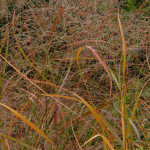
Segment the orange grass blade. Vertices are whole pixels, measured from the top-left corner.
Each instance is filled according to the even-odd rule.
[[[136,11],[136,13],[140,11],[149,1],[150,0],[145,0],[141,5]]]
[[[48,137],[47,138],[47,134],[46,136],[43,131],[42,131],[36,126],[24,117],[19,113],[11,108],[7,106],[4,104],[0,103],[0,105],[6,108],[12,112],[18,117],[21,119],[28,125],[32,128],[38,133],[42,136],[48,141],[55,147],[55,146],[52,140]]]
[[[9,132],[14,124],[14,122],[15,121],[18,119],[18,117],[15,117],[15,118],[14,121],[13,120],[10,125],[6,132],[7,134]],[[21,114],[24,110],[28,104],[28,103],[29,102],[25,103],[23,107],[21,108],[20,113]]]
[[[53,94],[40,94],[40,95],[52,97],[59,97],[67,99],[71,99],[82,103],[82,101],[78,99],[68,96],[61,95]]]

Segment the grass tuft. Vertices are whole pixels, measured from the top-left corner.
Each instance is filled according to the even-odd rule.
[[[150,76],[149,72],[150,68],[149,61],[150,56],[149,49],[149,4],[148,0],[138,1],[136,2],[132,0],[124,1],[111,0],[111,1],[88,0],[76,1],[51,1],[46,0],[38,1],[34,0],[30,1],[26,0],[4,1],[0,1],[0,109],[0,149],[10,149],[14,150],[19,149],[38,149],[47,150],[60,149],[65,150],[88,149],[134,150],[138,149],[145,150],[150,149],[149,141],[150,139],[149,122]]]

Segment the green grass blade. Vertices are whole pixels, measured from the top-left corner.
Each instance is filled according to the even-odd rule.
[[[29,148],[33,150],[37,150],[35,148],[21,141],[20,139],[14,138],[10,136],[3,134],[0,135],[8,138],[9,138],[9,139],[14,141],[27,148]]]

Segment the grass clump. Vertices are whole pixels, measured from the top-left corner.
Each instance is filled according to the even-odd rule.
[[[150,95],[149,72],[150,68],[149,59],[149,34],[148,29],[149,25],[148,18],[148,0],[141,3],[133,3],[133,1],[127,1],[128,6],[134,5],[137,8],[130,11],[125,7],[116,0],[108,1],[100,1],[96,0],[92,1],[39,1],[17,0],[15,1],[1,1],[0,32],[0,96],[0,148],[5,149],[67,149],[101,149],[122,150],[149,149],[149,103]]]

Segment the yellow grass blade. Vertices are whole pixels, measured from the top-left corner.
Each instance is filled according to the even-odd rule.
[[[52,140],[48,137],[47,138],[47,134],[46,136],[43,131],[42,131],[36,126],[24,117],[19,113],[11,108],[7,106],[4,104],[0,103],[0,105],[8,109],[12,112],[18,117],[21,119],[28,125],[32,128],[38,133],[42,136],[48,141],[55,147],[55,146]]]
[[[121,34],[123,47],[123,78],[122,91],[121,106],[121,110],[122,112],[121,117],[122,125],[123,141],[123,149],[125,150],[126,148],[126,131],[125,116],[125,108],[126,92],[125,78],[126,74],[126,50],[125,39],[121,23],[119,15],[119,12],[118,14],[118,18],[119,26]]]
[[[69,96],[60,95],[54,94],[40,94],[40,95],[52,97],[61,97],[62,98],[74,100],[82,103],[80,100]]]
[[[85,145],[94,139],[100,136],[100,137],[104,138],[103,139],[111,150],[115,150],[107,138],[106,138],[102,135],[100,134],[98,134],[94,136],[84,143],[81,147],[85,146]]]
[[[139,99],[143,91],[143,90],[150,80],[150,79],[146,81],[139,94],[136,100],[136,102],[133,108],[131,115],[131,119],[133,119],[134,116],[137,108],[138,102]]]
[[[74,131],[73,126],[71,121],[71,126],[73,133],[78,145],[80,150],[82,150],[82,149],[79,143]]]
[[[10,133],[9,132],[14,124],[14,122],[15,121],[18,119],[18,117],[15,117],[15,118],[14,121],[13,120],[10,125],[6,132],[6,133]],[[28,103],[29,102],[25,103],[25,105],[21,108],[20,113],[21,114],[24,110],[28,104]]]
[[[120,19],[119,14],[118,15],[118,20],[121,34],[123,47],[123,58],[124,56],[123,61],[123,75],[125,78],[126,68],[126,48],[125,39],[124,35],[123,30]]]

